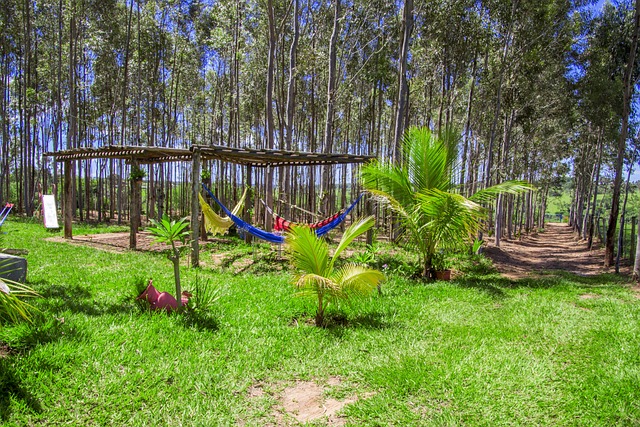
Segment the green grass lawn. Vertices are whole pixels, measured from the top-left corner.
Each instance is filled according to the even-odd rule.
[[[306,321],[314,316],[313,302],[295,297],[289,270],[280,268],[275,251],[263,246],[244,247],[259,267],[238,273],[231,262],[219,268],[183,269],[183,289],[189,289],[197,278],[219,286],[220,296],[209,316],[151,314],[141,311],[134,301],[136,281],[152,278],[159,289],[173,292],[172,266],[162,254],[136,252],[115,253],[43,240],[52,235],[39,225],[9,221],[4,227],[3,246],[28,250],[29,282],[44,298],[35,302],[43,313],[36,326],[21,324],[0,329],[0,341],[10,348],[9,354],[0,358],[0,425],[157,426],[273,425],[280,392],[298,380],[312,380],[322,384],[336,375],[342,382],[326,390],[332,397],[362,396],[359,400],[345,407],[340,414],[353,426],[443,426],[560,425],[603,426],[640,424],[640,302],[626,281],[610,275],[591,278],[567,275],[512,282],[479,268],[451,282],[422,283],[391,273],[383,286],[383,295],[329,309],[333,320],[327,328],[317,328]],[[390,270],[401,271],[403,264],[390,256],[378,253]],[[209,251],[230,250],[218,242]],[[256,386],[265,392],[254,395],[249,391]],[[322,420],[309,425],[325,425]]]

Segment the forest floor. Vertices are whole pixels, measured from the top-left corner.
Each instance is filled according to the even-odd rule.
[[[604,248],[599,245],[595,245],[594,249],[590,251],[585,240],[580,240],[566,224],[554,223],[547,223],[543,232],[523,237],[523,240],[503,240],[497,248],[492,240],[485,249],[485,255],[492,259],[497,270],[506,277],[514,280],[534,277],[544,273],[556,271],[561,271],[583,276],[589,276],[607,273],[613,273],[613,269],[604,268]],[[620,273],[627,276],[631,276],[632,270],[628,259],[621,260]]]

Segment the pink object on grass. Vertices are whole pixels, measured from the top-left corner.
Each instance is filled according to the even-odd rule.
[[[149,304],[152,310],[165,310],[169,312],[177,310],[178,306],[177,301],[174,296],[167,292],[159,292],[153,285],[151,279],[147,287],[137,298],[146,300]],[[182,292],[181,301],[183,306],[187,304],[191,294],[187,292]]]

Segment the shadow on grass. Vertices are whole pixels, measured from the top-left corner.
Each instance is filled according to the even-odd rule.
[[[393,324],[383,320],[384,314],[377,312],[372,312],[350,316],[341,311],[325,313],[324,322],[321,328],[338,337],[342,336],[347,329],[377,329],[381,330],[393,327]],[[316,327],[315,322],[315,315],[307,312],[301,312],[292,317],[290,326],[298,327],[304,325],[312,327]]]
[[[10,357],[0,358],[0,390],[3,390],[0,394],[0,421],[6,421],[11,415],[11,400],[17,400],[27,408],[31,411],[38,413],[42,412],[42,408],[39,401],[24,387],[20,379],[16,374],[12,365]],[[48,369],[45,365],[42,370]]]
[[[181,319],[183,323],[186,327],[194,328],[199,331],[209,331],[213,332],[219,330],[219,324],[216,318],[209,314],[204,313],[200,313],[196,311],[188,311],[181,314]]]
[[[383,320],[383,314],[378,312],[373,312],[352,316],[348,316],[341,312],[337,312],[326,315],[325,318],[323,328],[332,335],[337,338],[341,338],[347,330],[364,329],[381,330],[391,328],[393,325]]]
[[[135,296],[125,296],[118,302],[114,304],[109,304],[94,300],[92,294],[86,289],[76,284],[64,285],[52,284],[47,281],[43,280],[31,284],[36,288],[44,300],[37,304],[52,312],[63,311],[70,311],[73,313],[81,313],[90,316],[100,316],[106,314],[116,314],[121,313],[128,314],[135,310],[135,305],[133,302]]]
[[[77,339],[83,333],[64,324],[64,319],[57,319],[46,313],[40,312],[33,317],[33,323],[22,322],[2,328],[0,335],[0,342],[4,342],[10,346],[15,353],[25,353],[36,346],[45,344],[59,340],[62,336],[66,339]]]
[[[520,288],[535,289],[546,289],[561,288],[569,286],[585,288],[613,289],[627,286],[629,282],[627,277],[608,273],[585,276],[563,271],[550,271],[536,277],[517,279],[512,279],[494,274],[488,276],[471,274],[457,279],[455,283],[464,288],[473,288],[484,292],[494,298],[504,298],[506,295],[504,289],[516,289]]]

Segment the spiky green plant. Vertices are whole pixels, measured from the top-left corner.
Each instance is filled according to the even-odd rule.
[[[153,226],[148,229],[154,237],[156,242],[170,244],[172,248],[166,258],[172,261],[174,269],[174,277],[176,289],[176,300],[179,306],[181,306],[181,298],[180,269],[180,251],[176,246],[176,242],[184,242],[189,233],[187,229],[188,225],[186,221],[187,217],[177,220],[172,220],[165,214],[160,222],[151,219]]]
[[[30,304],[24,301],[25,298],[37,297],[41,296],[32,289],[24,284],[3,278],[0,278],[0,326],[8,322],[14,323],[23,320],[31,323],[34,312],[39,311]],[[9,271],[11,267],[10,263],[6,262],[0,262],[0,271],[5,272]]]
[[[472,242],[487,217],[487,211],[479,203],[489,203],[500,194],[515,194],[533,189],[530,185],[523,181],[507,181],[480,191],[468,198],[455,192],[452,172],[454,164],[457,159],[457,146],[458,140],[453,132],[445,132],[439,138],[427,128],[417,128],[413,127],[406,132],[401,149],[401,164],[397,165],[386,162],[377,161],[364,166],[361,171],[364,187],[370,192],[389,205],[402,221],[408,240],[420,254],[424,277],[433,276],[432,260],[437,250],[454,251]]]
[[[301,273],[294,278],[295,285],[299,290],[298,295],[311,296],[317,300],[317,309],[315,319],[316,326],[322,326],[324,322],[324,316],[327,306],[335,301],[347,299],[352,296],[361,296],[370,294],[384,278],[383,273],[377,270],[354,264],[348,264],[336,269],[335,262],[346,247],[355,239],[374,225],[374,218],[370,216],[354,223],[346,229],[333,255],[329,258],[329,250],[327,242],[323,239],[316,236],[314,232],[306,227],[295,227],[288,234],[286,240],[287,248],[293,264]]]

